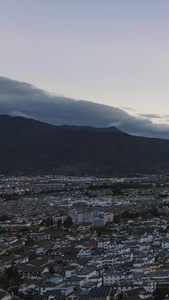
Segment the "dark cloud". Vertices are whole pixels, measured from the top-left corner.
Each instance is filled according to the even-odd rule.
[[[152,137],[169,138],[169,126],[165,124],[155,124],[148,118],[157,117],[157,115],[144,115],[144,119],[140,117],[135,117],[130,115],[120,108],[95,103],[82,100],[77,100],[59,95],[49,94],[44,91],[24,82],[20,82],[2,77],[0,77],[0,114],[8,114],[14,116],[23,116],[32,118],[56,125],[62,125],[66,124],[71,125],[78,125],[100,127],[116,126],[123,131],[131,134]]]
[[[129,107],[121,107],[122,109],[129,110],[133,112],[135,111],[135,110]]]
[[[163,118],[159,115],[155,114],[139,114],[140,117],[151,118],[149,119],[154,118],[160,119],[161,118]]]

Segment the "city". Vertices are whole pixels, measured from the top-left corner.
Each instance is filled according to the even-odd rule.
[[[1,175],[0,180],[0,202],[1,206],[0,225],[0,279],[2,299],[43,299],[47,300],[58,299],[66,299],[70,300],[81,299],[167,299],[166,295],[169,290],[169,258],[168,254],[169,244],[169,174],[157,175],[138,175],[133,176],[109,177],[72,177],[48,175],[44,176],[14,176],[8,177]]]

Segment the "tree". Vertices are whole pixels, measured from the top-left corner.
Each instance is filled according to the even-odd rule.
[[[50,223],[50,227],[52,227],[54,223],[53,222],[53,218],[51,216],[49,223]]]
[[[54,274],[54,269],[52,265],[49,267],[49,273]]]
[[[46,225],[45,224],[45,221],[43,219],[39,225],[42,226]]]
[[[20,281],[20,275],[17,269],[14,269],[13,272],[12,276],[14,281],[16,282],[14,283],[19,283]]]
[[[50,224],[50,218],[48,217],[46,221],[46,227],[49,228]]]
[[[8,290],[7,289],[10,285],[10,283],[7,275],[5,273],[0,279],[0,281],[1,285],[4,290]]]
[[[29,256],[29,260],[31,260],[35,258],[36,258],[36,252],[34,251],[32,252],[31,252]]]
[[[5,271],[5,274],[9,280],[11,279],[13,275],[13,270],[11,266],[9,269],[8,267]]]
[[[72,224],[73,226],[73,222],[71,217],[69,215],[65,221],[64,220],[63,226],[67,228],[69,228]]]
[[[58,219],[57,222],[57,228],[60,229],[61,229],[62,225],[62,219]]]

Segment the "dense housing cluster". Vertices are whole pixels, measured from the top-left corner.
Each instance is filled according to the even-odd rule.
[[[169,175],[148,175],[138,176],[105,178],[91,177],[62,177],[58,176],[14,177],[0,177],[0,203],[1,207],[0,220],[0,283],[1,287],[0,298],[6,300],[18,297],[22,299],[43,299],[47,300],[58,299],[76,300],[85,299],[142,299],[166,299],[169,292],[169,220],[168,216],[169,208]]]

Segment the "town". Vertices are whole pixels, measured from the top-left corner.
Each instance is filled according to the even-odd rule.
[[[0,297],[5,300],[18,299],[38,300],[42,299],[49,300],[57,299],[76,300],[104,299],[108,300],[125,299],[131,300],[144,299],[169,299],[169,174],[142,175],[138,174],[127,176],[98,177],[85,175],[84,177],[45,175],[47,176],[0,176],[0,265]]]

